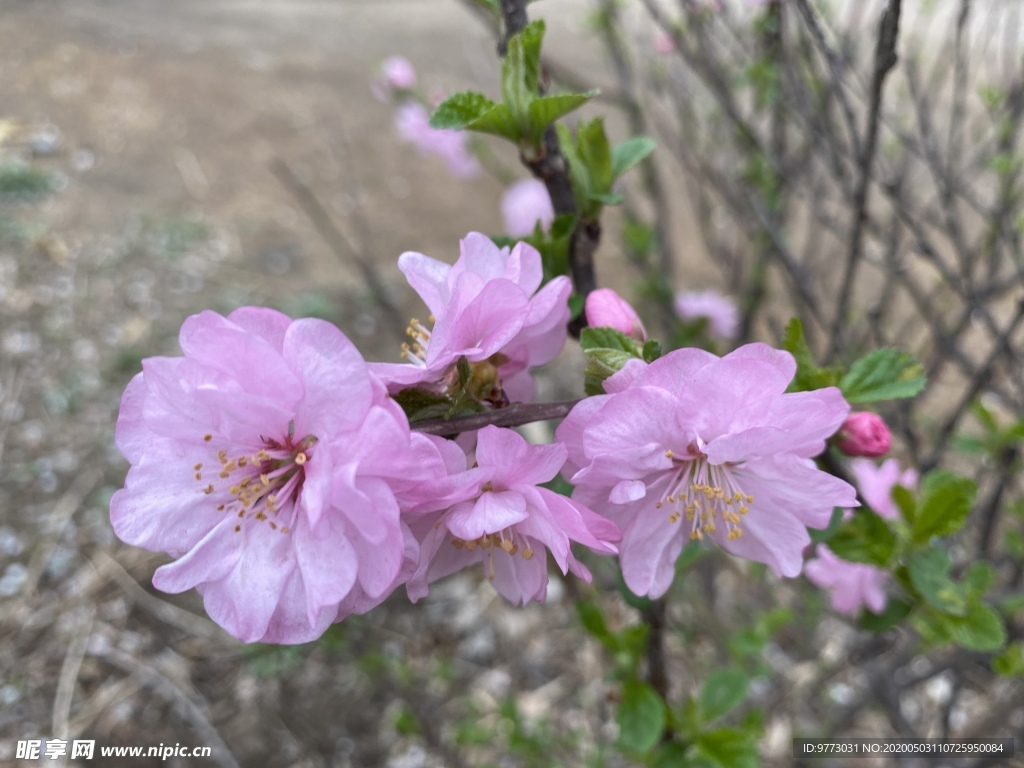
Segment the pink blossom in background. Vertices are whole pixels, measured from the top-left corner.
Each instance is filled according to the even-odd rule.
[[[850,616],[857,614],[864,605],[875,614],[883,613],[887,602],[886,584],[889,578],[889,572],[867,564],[853,563],[840,559],[826,545],[817,545],[816,556],[805,564],[804,572],[809,581],[820,588],[829,591],[831,607],[838,613]]]
[[[715,336],[728,340],[734,339],[739,331],[740,318],[738,309],[732,299],[724,296],[713,290],[699,292],[681,292],[676,295],[674,304],[676,312],[680,318],[692,321],[707,317],[709,331]]]
[[[548,231],[555,216],[550,197],[546,187],[542,181],[531,178],[521,180],[511,185],[504,193],[501,204],[502,215],[506,234],[512,237],[527,237],[533,234],[538,221],[543,231]]]
[[[539,252],[524,242],[517,243],[514,248],[499,248],[485,235],[471,232],[460,243],[460,257],[452,266],[419,253],[407,252],[399,258],[399,267],[431,312],[432,329],[416,320],[409,327],[415,343],[405,349],[406,364],[371,364],[371,369],[384,380],[392,393],[414,385],[443,383],[460,357],[465,356],[470,363],[491,364],[500,385],[511,400],[529,401],[537,390],[528,369],[552,361],[566,342],[571,284],[566,276],[557,277],[542,287],[543,269]]]
[[[624,532],[619,554],[626,583],[634,593],[654,597],[664,594],[673,580],[675,562],[686,542],[710,537],[731,554],[766,564],[778,575],[793,577],[801,572],[808,527],[826,528],[835,506],[857,506],[854,487],[818,469],[810,458],[821,452],[850,410],[838,388],[786,394],[797,367],[791,355],[762,344],[749,344],[721,358],[699,349],[678,349],[648,365],[636,359],[604,382],[606,395],[587,398],[577,405],[556,431],[556,439],[567,445],[569,457],[563,474],[576,486],[573,498],[616,522]]]
[[[422,486],[419,492],[429,499],[432,493],[447,500],[451,507],[439,515],[428,515],[411,526],[421,539],[421,562],[406,587],[413,602],[428,594],[430,583],[476,563],[482,563],[486,575],[500,594],[514,604],[545,600],[548,580],[547,551],[564,575],[570,571],[589,582],[590,571],[574,557],[569,545],[579,542],[597,552],[614,554],[621,534],[615,525],[577,502],[537,485],[555,478],[566,459],[566,448],[561,445],[530,445],[514,431],[490,426],[480,429],[473,465],[443,480]]]
[[[314,319],[292,320],[270,309],[242,308],[225,317],[209,311],[187,318],[179,334],[184,357],[148,357],[124,393],[115,433],[116,444],[131,464],[125,486],[111,500],[111,519],[116,535],[129,544],[170,554],[176,561],[157,569],[152,582],[161,591],[176,593],[197,588],[212,619],[244,642],[300,643],[316,638],[332,623],[381,602],[410,572],[418,558],[418,544],[402,526],[396,491],[444,472],[440,462],[423,459],[434,448],[420,435],[412,436],[404,415],[371,376],[362,357],[348,339],[329,323]]]
[[[590,327],[610,327],[623,333],[637,341],[645,341],[647,337],[645,327],[633,307],[618,295],[614,290],[605,288],[592,291],[587,297],[584,308],[585,316]]]
[[[406,58],[399,56],[393,56],[384,60],[381,65],[379,77],[374,80],[371,87],[374,94],[379,100],[386,101],[394,96],[396,92],[409,91],[415,87],[417,80],[416,72],[413,66]]]
[[[869,412],[853,412],[847,419],[837,434],[836,445],[840,451],[848,456],[876,458],[882,456],[888,452],[891,446],[891,434],[884,420],[876,414]]]
[[[909,489],[917,488],[918,473],[912,469],[902,471],[897,459],[891,458],[879,465],[868,459],[855,459],[848,462],[861,496],[868,507],[885,519],[896,519],[899,515],[899,510],[892,498],[892,490],[897,484]]]
[[[468,136],[467,132],[432,128],[429,124],[430,117],[425,107],[418,102],[409,100],[399,105],[396,111],[396,129],[403,139],[413,144],[423,153],[438,156],[445,160],[451,175],[460,178],[471,178],[477,176],[480,171],[479,163],[470,151],[468,145]]]
[[[664,30],[660,29],[656,31],[653,43],[653,47],[656,54],[663,56],[670,55],[676,51],[675,41],[672,35]]]

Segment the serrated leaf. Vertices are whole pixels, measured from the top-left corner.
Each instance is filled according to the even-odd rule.
[[[967,603],[961,591],[949,576],[951,562],[947,552],[933,547],[918,553],[909,559],[907,568],[911,583],[929,605],[947,614],[961,616],[967,614]]]
[[[836,373],[830,369],[819,368],[816,364],[805,340],[802,323],[799,319],[794,317],[790,321],[783,336],[782,345],[784,349],[792,354],[797,364],[797,371],[788,391],[809,391],[835,385],[838,380]]]
[[[971,480],[944,470],[937,470],[927,474],[921,484],[917,509],[912,526],[912,538],[915,543],[927,543],[932,536],[948,536],[959,530],[965,523],[975,498],[976,484]]]
[[[540,58],[543,39],[546,29],[544,19],[537,19],[529,23],[517,36],[521,41],[524,58],[524,85],[532,94],[539,94],[540,76]]]
[[[728,713],[742,702],[746,697],[749,684],[748,675],[740,669],[732,667],[718,669],[711,673],[701,688],[699,700],[705,720],[712,720]]]
[[[860,627],[868,631],[879,633],[887,631],[903,621],[910,613],[913,607],[910,603],[898,598],[890,598],[885,608],[881,614],[875,614],[866,609],[862,612],[859,622]]]
[[[541,138],[547,126],[578,108],[596,96],[600,92],[595,89],[582,93],[560,94],[543,96],[536,99],[529,105],[529,116],[531,128],[530,137],[536,141]]]
[[[662,356],[662,346],[660,342],[654,339],[650,339],[645,342],[641,351],[641,356],[644,361],[648,363],[654,362]]]
[[[836,556],[850,562],[863,563],[883,567],[887,565],[895,549],[896,541],[894,534],[884,520],[875,513],[867,511],[861,511],[856,513],[848,520],[843,522],[836,534],[829,540],[828,545]]]
[[[1006,632],[999,615],[989,606],[980,602],[975,602],[969,606],[966,616],[960,617],[947,617],[950,635],[953,641],[964,648],[980,651],[993,651],[1002,647],[1006,641]]]
[[[923,390],[926,380],[923,366],[911,355],[896,349],[884,348],[872,352],[854,363],[840,381],[839,386],[848,402],[852,404],[859,404],[891,399],[914,397]]]
[[[655,150],[656,142],[651,138],[644,136],[635,136],[615,146],[612,150],[612,173],[613,179],[617,179],[628,170],[641,162]]]
[[[666,724],[666,714],[664,702],[651,686],[641,680],[631,679],[623,684],[616,717],[619,728],[618,744],[627,752],[641,754],[648,752],[658,743]]]
[[[465,126],[467,130],[500,136],[517,143],[521,135],[521,131],[510,110],[503,104],[498,104]]]
[[[579,154],[586,166],[590,179],[591,186],[590,199],[594,199],[599,195],[604,195],[610,193],[613,180],[611,150],[605,131],[602,118],[598,117],[580,124],[577,131],[577,141]]]
[[[640,357],[636,344],[630,337],[618,330],[608,327],[583,328],[580,339],[580,345],[584,351],[601,348],[623,351],[628,353],[633,357]]]
[[[712,760],[715,764],[724,768],[758,768],[760,763],[756,741],[752,735],[746,732],[727,728],[698,734],[694,740],[698,752]]]
[[[437,129],[462,130],[495,106],[495,103],[482,94],[477,92],[467,91],[454,94],[442,101],[431,116],[430,121],[430,127]]]

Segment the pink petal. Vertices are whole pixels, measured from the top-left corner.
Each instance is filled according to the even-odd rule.
[[[322,609],[329,606],[336,606],[348,594],[356,580],[360,564],[358,554],[349,540],[344,523],[339,519],[328,518],[314,531],[309,525],[299,525],[290,533],[294,538],[294,550],[304,586],[306,610],[309,624],[314,625]]]
[[[451,266],[445,263],[416,252],[406,252],[399,257],[398,264],[399,268],[406,276],[409,283],[421,298],[435,317],[440,317],[444,312],[450,295],[447,281]]]
[[[249,525],[244,525],[242,533],[236,533],[234,529],[236,522],[234,518],[222,518],[220,523],[182,557],[157,569],[153,577],[153,585],[159,590],[170,593],[181,593],[201,583],[221,580],[227,576],[243,558],[243,553],[251,534]]]
[[[445,519],[445,524],[451,533],[457,537],[469,541],[475,540],[487,534],[497,533],[522,521],[528,517],[525,498],[520,493],[508,491],[488,491],[481,494],[475,504],[468,502],[457,505]]]

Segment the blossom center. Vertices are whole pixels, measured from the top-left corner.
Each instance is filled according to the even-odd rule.
[[[216,507],[217,511],[236,514],[239,519],[268,523],[272,530],[289,533],[295,517],[295,504],[305,480],[305,466],[313,456],[319,438],[313,435],[308,435],[296,441],[291,433],[282,440],[262,438],[263,446],[254,453],[231,457],[226,449],[218,450],[217,457],[220,466],[216,481],[207,483],[201,490],[206,494],[223,493],[225,485],[231,498]],[[203,482],[203,463],[193,466],[195,481]],[[236,523],[235,532],[241,532],[241,523]],[[207,435],[203,439],[208,443],[213,436]]]
[[[742,519],[749,511],[748,505],[754,502],[754,496],[743,491],[729,465],[711,465],[703,454],[691,446],[685,457],[676,458],[672,450],[667,450],[665,456],[673,460],[673,468],[665,495],[654,506],[659,509],[669,505],[670,511],[668,517],[669,523],[678,523],[684,515],[690,526],[690,540],[702,540],[705,533],[714,534],[720,524],[724,526],[726,538],[734,541],[742,536]]]
[[[401,357],[410,363],[422,367],[426,365],[427,350],[431,336],[431,332],[415,318],[411,318],[405,333],[412,339],[412,343],[402,343],[401,348]],[[434,318],[431,314],[429,322],[434,323]]]

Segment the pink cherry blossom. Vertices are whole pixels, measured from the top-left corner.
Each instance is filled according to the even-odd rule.
[[[374,364],[370,368],[386,382],[391,393],[418,384],[445,386],[455,364],[462,355],[482,371],[489,366],[496,383],[511,400],[528,401],[535,395],[535,384],[527,369],[549,362],[561,351],[567,338],[568,298],[572,287],[567,277],[557,277],[542,287],[543,269],[539,252],[524,242],[500,250],[488,237],[479,233],[470,233],[460,243],[460,256],[453,266],[411,251],[400,256],[399,267],[428,307],[433,325],[432,329],[414,319],[409,330],[415,343],[404,351],[408,364]]]
[[[430,117],[425,107],[416,101],[408,100],[399,105],[396,112],[396,129],[403,139],[415,145],[422,153],[439,156],[444,159],[451,174],[458,178],[473,178],[480,173],[480,165],[468,148],[468,134],[464,131],[457,131],[432,128],[429,123]]]
[[[909,489],[915,489],[919,475],[912,469],[902,471],[897,459],[891,458],[879,465],[868,459],[855,459],[848,462],[862,497],[868,507],[885,519],[894,519],[900,516],[899,510],[892,498],[892,490],[897,484]]]
[[[647,337],[645,327],[633,307],[618,295],[614,290],[604,288],[592,291],[587,297],[584,310],[588,325],[592,327],[610,327],[623,333],[638,341],[645,341]]]
[[[833,611],[853,617],[864,605],[878,615],[884,610],[887,603],[887,595],[885,587],[890,576],[887,571],[867,564],[853,563],[840,559],[826,545],[818,545],[816,552],[816,557],[808,561],[804,568],[804,572],[809,581],[830,593],[830,600]]]
[[[407,59],[401,56],[392,56],[382,62],[379,75],[373,82],[371,87],[374,94],[380,101],[387,101],[397,93],[409,91],[415,87],[417,80],[415,68]]]
[[[888,452],[891,446],[891,434],[884,420],[876,414],[869,412],[853,412],[846,420],[837,434],[836,445],[840,451],[848,456],[876,458],[882,456]]]
[[[739,312],[734,302],[715,291],[709,290],[701,292],[681,292],[676,295],[674,306],[679,317],[685,320],[707,319],[709,331],[715,336],[728,340],[734,339],[739,331]]]
[[[158,568],[152,581],[159,590],[176,593],[197,587],[212,619],[242,641],[294,643],[315,639],[333,622],[379,603],[409,574],[418,558],[418,545],[401,522],[398,494],[410,494],[413,481],[432,478],[444,469],[424,435],[411,435],[404,415],[369,372],[357,350],[340,331],[320,319],[295,320],[269,309],[241,308],[225,318],[209,311],[187,318],[179,335],[184,357],[149,357],[124,393],[115,433],[117,446],[132,465],[124,486],[111,500],[111,519],[116,535],[129,544],[170,554],[176,561]]]
[[[421,538],[421,562],[406,587],[413,602],[428,594],[430,583],[473,564],[482,563],[487,576],[499,593],[514,604],[545,600],[548,580],[546,550],[550,552],[563,574],[570,572],[589,582],[591,572],[574,557],[569,544],[580,543],[597,552],[614,554],[621,534],[615,524],[574,501],[537,485],[555,478],[567,457],[564,445],[530,445],[514,431],[491,426],[480,429],[473,465],[432,484],[421,485],[420,494],[430,497],[431,489],[450,506],[440,514],[427,515],[411,525]]]
[[[857,506],[854,487],[816,468],[812,461],[845,418],[850,408],[836,387],[809,392],[785,393],[797,367],[791,355],[762,344],[748,344],[721,358],[698,349],[675,350],[649,365],[635,360],[603,383],[608,394],[589,398],[577,405],[556,431],[556,440],[565,443],[570,453],[564,473],[576,487],[572,497],[618,523],[624,534],[619,553],[626,583],[634,593],[656,597],[665,593],[673,579],[675,562],[685,543],[708,536],[733,555],[767,564],[777,574],[791,577],[801,573],[803,548],[810,542],[806,527],[826,528],[835,506]]]
[[[535,226],[539,223],[542,230],[548,231],[555,216],[550,196],[544,183],[536,179],[530,178],[521,180],[513,184],[505,191],[501,204],[502,215],[506,234],[512,237],[526,237],[534,234]]]

